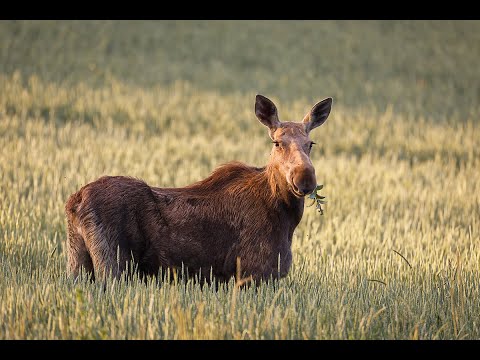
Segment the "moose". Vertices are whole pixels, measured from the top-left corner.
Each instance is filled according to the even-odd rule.
[[[206,178],[190,185],[178,188],[153,187],[138,179],[124,176],[104,176],[86,185],[70,196],[65,206],[67,221],[67,271],[76,278],[83,267],[93,280],[112,276],[118,279],[132,263],[143,276],[157,276],[162,269],[188,269],[188,276],[196,275],[204,281],[227,281],[237,273],[237,258],[241,259],[241,275],[257,281],[282,278],[287,275],[292,262],[291,244],[293,233],[302,218],[304,207],[304,197],[314,191],[317,185],[315,171],[310,158],[310,151],[315,143],[308,138],[311,131],[325,122],[331,111],[332,98],[327,98],[315,104],[300,122],[280,121],[275,103],[261,95],[256,95],[255,114],[259,121],[268,128],[273,145],[268,164],[260,169],[235,161],[219,166]]]

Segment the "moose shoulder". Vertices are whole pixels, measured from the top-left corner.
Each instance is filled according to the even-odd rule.
[[[95,278],[103,278],[109,273],[118,278],[131,260],[142,274],[156,275],[161,268],[187,268],[190,275],[196,274],[209,282],[212,275],[218,280],[227,280],[236,274],[236,258],[240,257],[243,276],[251,276],[256,280],[282,277],[287,274],[291,264],[291,241],[294,230],[302,218],[304,205],[304,196],[315,190],[316,184],[315,171],[310,159],[310,151],[314,143],[309,138],[310,131],[324,123],[331,110],[332,99],[328,98],[316,104],[301,122],[280,122],[275,104],[262,95],[256,95],[255,113],[260,122],[268,127],[273,146],[268,164],[262,168],[253,167],[237,162],[228,163],[219,167],[206,179],[182,188],[169,188],[153,187],[140,180],[122,176],[106,176],[86,185],[70,196],[65,206],[68,229],[68,272],[76,277],[82,267]]]

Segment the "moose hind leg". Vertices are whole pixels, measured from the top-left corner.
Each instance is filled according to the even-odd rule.
[[[119,232],[113,232],[103,231],[102,227],[98,225],[86,233],[88,238],[87,242],[95,273],[95,278],[105,280],[106,276],[111,276],[119,280],[126,268],[130,259],[128,249],[124,246],[125,242],[123,238],[123,234]]]
[[[67,264],[68,274],[72,276],[77,279],[81,272],[82,266],[85,272],[91,276],[92,280],[94,280],[94,269],[92,260],[88,252],[85,242],[83,238],[74,228],[70,221],[68,223],[67,248]]]

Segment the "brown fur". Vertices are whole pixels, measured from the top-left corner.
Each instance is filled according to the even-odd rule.
[[[263,168],[256,168],[237,162],[228,163],[219,167],[206,179],[182,188],[169,188],[151,187],[141,180],[120,176],[105,176],[85,186],[70,196],[65,206],[68,228],[68,271],[76,277],[82,267],[97,278],[102,278],[110,273],[118,278],[132,260],[142,274],[155,275],[163,268],[188,269],[189,275],[199,275],[202,280],[210,281],[212,274],[217,280],[224,281],[235,275],[237,256],[240,260],[243,276],[251,275],[256,280],[282,277],[287,274],[292,261],[291,246],[293,232],[303,216],[304,195],[315,187],[316,183],[314,170],[309,158],[309,148],[308,129],[319,125],[312,123],[269,122],[273,113],[276,117],[276,107],[269,100],[258,95],[256,105],[261,106],[262,112],[256,112],[260,121],[268,126],[273,140],[282,144],[274,145],[269,163]],[[325,117],[308,121],[325,121]]]

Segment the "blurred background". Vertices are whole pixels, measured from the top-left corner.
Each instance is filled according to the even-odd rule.
[[[188,82],[195,88],[224,94],[253,93],[259,92],[285,102],[300,99],[315,101],[326,96],[332,96],[337,105],[354,109],[366,107],[382,111],[390,105],[393,111],[400,111],[410,116],[420,115],[441,121],[456,114],[463,120],[478,114],[480,68],[477,63],[480,52],[480,21],[415,20],[347,21],[300,21],[296,20],[278,21],[83,21],[0,21],[0,74],[8,76],[18,71],[24,81],[33,74],[43,81],[59,83],[69,86],[80,83],[93,87],[103,86],[113,79],[129,85],[145,88],[168,85],[178,81]]]

